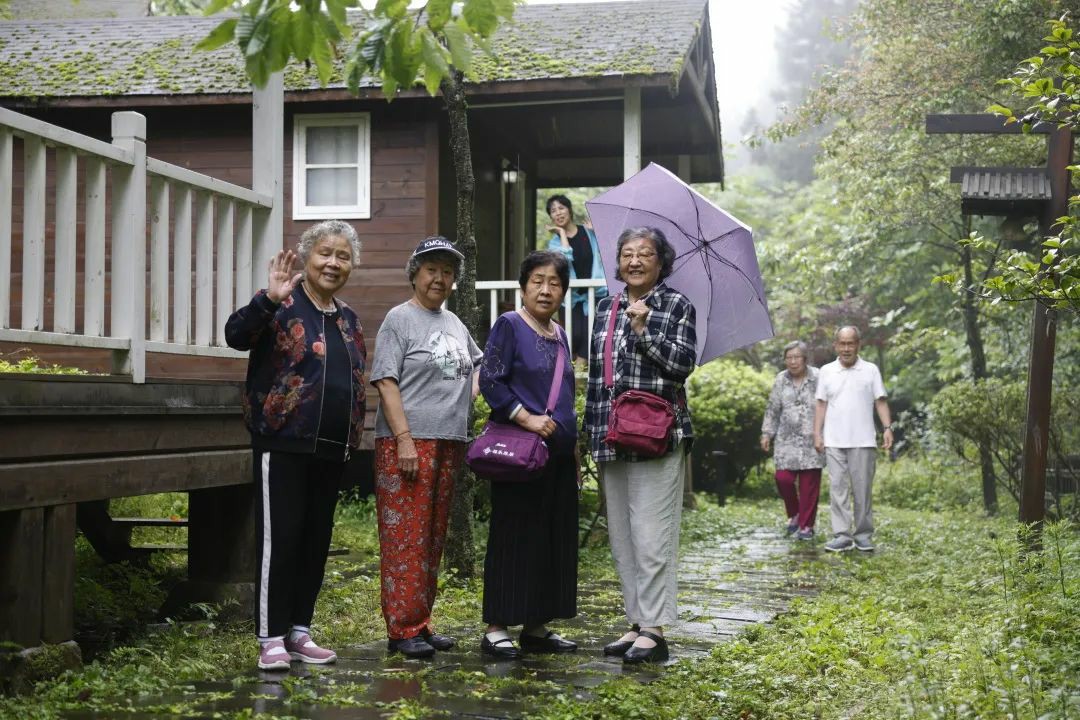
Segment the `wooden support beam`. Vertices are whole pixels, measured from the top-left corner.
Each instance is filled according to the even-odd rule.
[[[12,641],[27,648],[41,644],[41,615],[44,550],[44,509],[39,507],[0,512],[0,641]]]
[[[640,87],[627,87],[624,92],[623,141],[623,180],[627,179],[641,170],[642,164],[641,146],[642,142],[642,100]]]
[[[694,97],[702,113],[703,118],[711,136],[717,135],[716,121],[714,115],[715,108],[711,108],[706,90],[705,81],[705,77],[699,74],[695,62],[691,61],[686,63],[685,72],[691,84]]]
[[[1027,412],[1024,441],[1022,477],[1019,518],[1022,523],[1041,525],[1045,515],[1045,490],[1046,460],[1049,438],[1056,331],[1056,312],[1036,301],[1032,324],[1032,337],[1028,377]],[[1069,167],[1072,163],[1073,151],[1072,132],[1067,128],[1059,128],[1049,136],[1047,165],[1051,184],[1052,198],[1046,204],[1040,226],[1041,236],[1052,235],[1057,229],[1057,218],[1067,215],[1070,183]]]
[[[1023,130],[1021,123],[1006,124],[1003,117],[991,114],[927,114],[925,130],[927,134],[1022,134]],[[1031,129],[1031,133],[1047,134],[1056,129],[1054,125],[1046,123],[1037,123]]]
[[[41,638],[43,642],[56,644],[73,640],[74,611],[75,549],[76,505],[66,504],[44,508],[43,547],[42,622]]]
[[[53,462],[20,463],[0,466],[0,509],[19,509],[163,492],[190,490],[251,482],[251,450],[233,450],[101,458]]]

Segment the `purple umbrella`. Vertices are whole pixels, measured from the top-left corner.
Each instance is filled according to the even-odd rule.
[[[623,283],[615,279],[617,240],[622,231],[630,227],[649,226],[659,228],[677,251],[674,271],[664,282],[688,297],[697,311],[698,365],[736,349],[772,337],[774,333],[765,300],[763,286],[750,228],[723,210],[715,206],[662,166],[652,163],[628,180],[586,203],[596,232],[608,287],[612,293],[623,291]]]

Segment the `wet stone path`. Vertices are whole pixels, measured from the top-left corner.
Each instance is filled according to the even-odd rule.
[[[557,623],[557,630],[580,644],[576,654],[527,656],[518,662],[495,661],[479,654],[479,628],[442,630],[459,639],[459,647],[426,660],[408,660],[387,654],[384,640],[340,649],[336,665],[317,667],[293,663],[291,671],[241,676],[231,680],[192,684],[183,695],[184,717],[228,716],[237,712],[320,719],[436,716],[453,718],[496,719],[520,717],[549,697],[561,693],[587,699],[593,688],[615,676],[628,675],[646,683],[663,674],[663,667],[638,666],[624,668],[618,658],[605,658],[600,649],[626,628],[620,615],[621,597],[616,581],[582,584],[579,595],[579,616],[573,621]],[[680,622],[667,630],[673,661],[706,656],[715,645],[729,640],[752,624],[768,622],[786,609],[793,598],[813,594],[812,581],[800,578],[799,566],[819,553],[807,544],[796,544],[774,530],[759,529],[733,537],[699,542],[684,550],[680,563]],[[178,697],[137,700],[128,718],[173,717]],[[92,715],[74,713],[67,717],[78,718]]]

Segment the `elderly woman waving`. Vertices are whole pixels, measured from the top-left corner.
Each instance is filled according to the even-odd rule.
[[[561,305],[570,279],[569,263],[559,251],[536,251],[527,256],[520,267],[519,282],[522,293],[522,309],[502,314],[492,327],[480,373],[480,388],[492,409],[491,420],[518,425],[545,438],[550,454],[541,476],[522,482],[493,482],[491,488],[491,515],[484,576],[483,616],[488,626],[480,644],[483,653],[497,658],[516,659],[521,652],[571,652],[577,647],[545,626],[555,618],[573,618],[576,614],[578,502],[577,419],[574,407],[575,389],[566,336],[552,318]],[[510,625],[523,625],[519,651],[506,631]],[[551,393],[559,391],[549,415],[546,411]],[[562,367],[560,378],[554,375]]]
[[[377,336],[370,380],[378,389],[381,401],[376,420],[376,497],[381,555],[381,601],[388,634],[388,650],[412,657],[425,657],[454,646],[455,640],[433,632],[431,613],[437,590],[437,573],[443,550],[454,481],[464,461],[469,407],[475,392],[474,366],[483,354],[458,317],[442,307],[450,293],[464,257],[444,236],[429,237],[417,246],[406,267],[414,296],[388,312]]]
[[[820,487],[822,469],[826,458],[814,448],[813,429],[816,404],[815,397],[819,369],[808,365],[808,347],[803,341],[794,341],[784,347],[784,359],[786,369],[776,376],[763,421],[761,435],[761,447],[766,453],[774,443],[775,478],[778,490],[784,502],[788,521],[785,531],[801,540],[813,539]]]
[[[604,648],[605,655],[622,656],[624,663],[659,662],[667,659],[669,654],[662,627],[676,621],[677,560],[686,456],[693,435],[683,385],[696,364],[695,308],[686,297],[662,282],[672,271],[676,253],[659,228],[639,227],[625,230],[617,240],[617,279],[626,283],[625,293],[601,300],[597,308],[589,370],[585,425],[590,435],[591,451],[598,465],[606,497],[609,536],[614,560],[620,579],[630,631]],[[621,446],[618,437],[611,435],[613,406],[621,395],[630,391],[644,391],[658,397],[673,417],[670,430],[658,453],[649,457]]]
[[[340,483],[350,448],[358,448],[365,414],[364,375],[366,355],[361,325],[354,312],[334,295],[343,288],[359,258],[360,242],[354,229],[343,221],[326,221],[304,231],[295,251],[281,251],[271,260],[267,287],[228,319],[224,333],[229,347],[250,351],[243,413],[252,437],[258,515],[256,632],[260,643],[259,669],[288,670],[290,658],[317,665],[335,661],[336,654],[315,644],[309,635],[315,602],[321,588]],[[298,257],[303,270],[294,274],[292,265]]]

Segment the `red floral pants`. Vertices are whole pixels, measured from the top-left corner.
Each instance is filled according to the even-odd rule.
[[[418,471],[414,480],[405,480],[398,468],[396,441],[390,437],[375,440],[375,487],[381,557],[380,565],[382,609],[389,639],[402,639],[416,636],[430,623],[432,607],[436,598],[438,570],[443,551],[455,478],[463,463],[465,442],[450,440],[414,439],[418,460]]]

